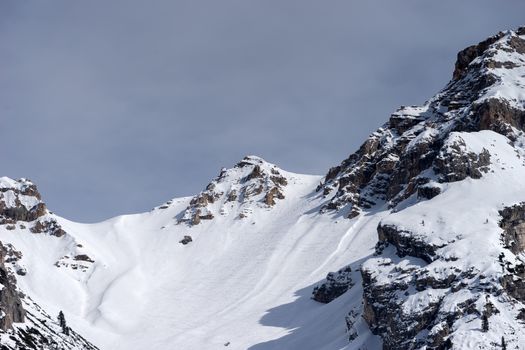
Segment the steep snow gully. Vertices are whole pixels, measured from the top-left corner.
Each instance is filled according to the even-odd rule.
[[[75,223],[50,212],[31,180],[0,178],[0,320],[1,349],[223,349],[525,349],[525,28],[500,33],[460,52],[451,82],[422,106],[401,107],[349,157],[322,176],[303,175],[288,172],[256,156],[247,156],[230,169],[223,169],[197,196],[173,199],[145,213],[121,216],[96,224]],[[56,317],[62,310],[68,327]]]

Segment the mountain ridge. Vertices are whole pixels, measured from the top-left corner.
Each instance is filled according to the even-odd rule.
[[[64,310],[72,327],[102,349],[184,348],[285,349],[470,349],[517,348],[524,343],[525,297],[522,290],[525,285],[525,208],[523,204],[525,167],[525,26],[513,31],[503,32],[459,52],[450,83],[422,106],[404,106],[391,115],[389,121],[368,137],[359,149],[322,176],[289,173],[257,156],[248,156],[229,169],[223,169],[198,195],[170,200],[146,213],[119,216],[96,224],[79,224],[48,212],[33,182],[0,178],[0,241],[21,254],[7,265],[12,275],[17,274],[17,287],[51,313]]]

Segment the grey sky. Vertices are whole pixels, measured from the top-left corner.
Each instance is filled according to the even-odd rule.
[[[245,154],[257,154],[289,171],[321,174],[353,152],[370,132],[382,124],[399,105],[421,103],[440,89],[450,79],[457,51],[503,29],[511,29],[524,24],[525,1],[446,1],[400,0],[368,1],[213,0],[205,1],[5,0],[0,2],[0,88],[2,175],[29,178],[36,182],[51,209],[69,219],[91,222],[126,213],[145,211],[173,197],[195,194],[224,166],[232,166]]]

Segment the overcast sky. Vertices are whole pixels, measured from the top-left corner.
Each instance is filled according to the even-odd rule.
[[[322,174],[352,153],[369,133],[382,124],[399,105],[420,104],[444,86],[451,76],[456,52],[502,30],[525,24],[525,1],[448,1],[398,0],[370,1],[210,0],[206,1],[98,0],[1,0],[0,5],[0,140],[2,176],[30,178],[37,184],[51,210],[67,218],[89,223],[125,213],[145,211],[173,197],[197,194],[224,166],[230,167],[246,154],[257,154],[289,171]]]

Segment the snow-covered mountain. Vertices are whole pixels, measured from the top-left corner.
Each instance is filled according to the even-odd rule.
[[[25,349],[55,349],[96,350],[97,348],[69,327],[63,313],[57,312],[56,317],[52,317],[48,314],[28,295],[18,288],[16,275],[21,279],[26,277],[28,271],[21,262],[25,260],[24,254],[33,254],[33,251],[21,252],[17,250],[10,244],[0,244],[0,349],[4,350]],[[42,201],[35,185],[26,179],[15,181],[5,177],[0,179],[0,211],[3,232],[11,232],[15,235],[43,235],[57,238],[66,235]],[[40,276],[42,280],[45,286],[45,276]]]
[[[49,212],[32,182],[0,178],[0,284],[0,341],[8,349],[141,349],[504,349],[525,349],[525,28],[500,33],[459,53],[451,83],[422,106],[402,107],[354,153],[324,176],[292,174],[256,156],[248,156],[230,169],[224,169],[195,197],[175,198],[146,213],[118,217],[96,224],[75,223]],[[64,318],[49,317],[63,312]]]

